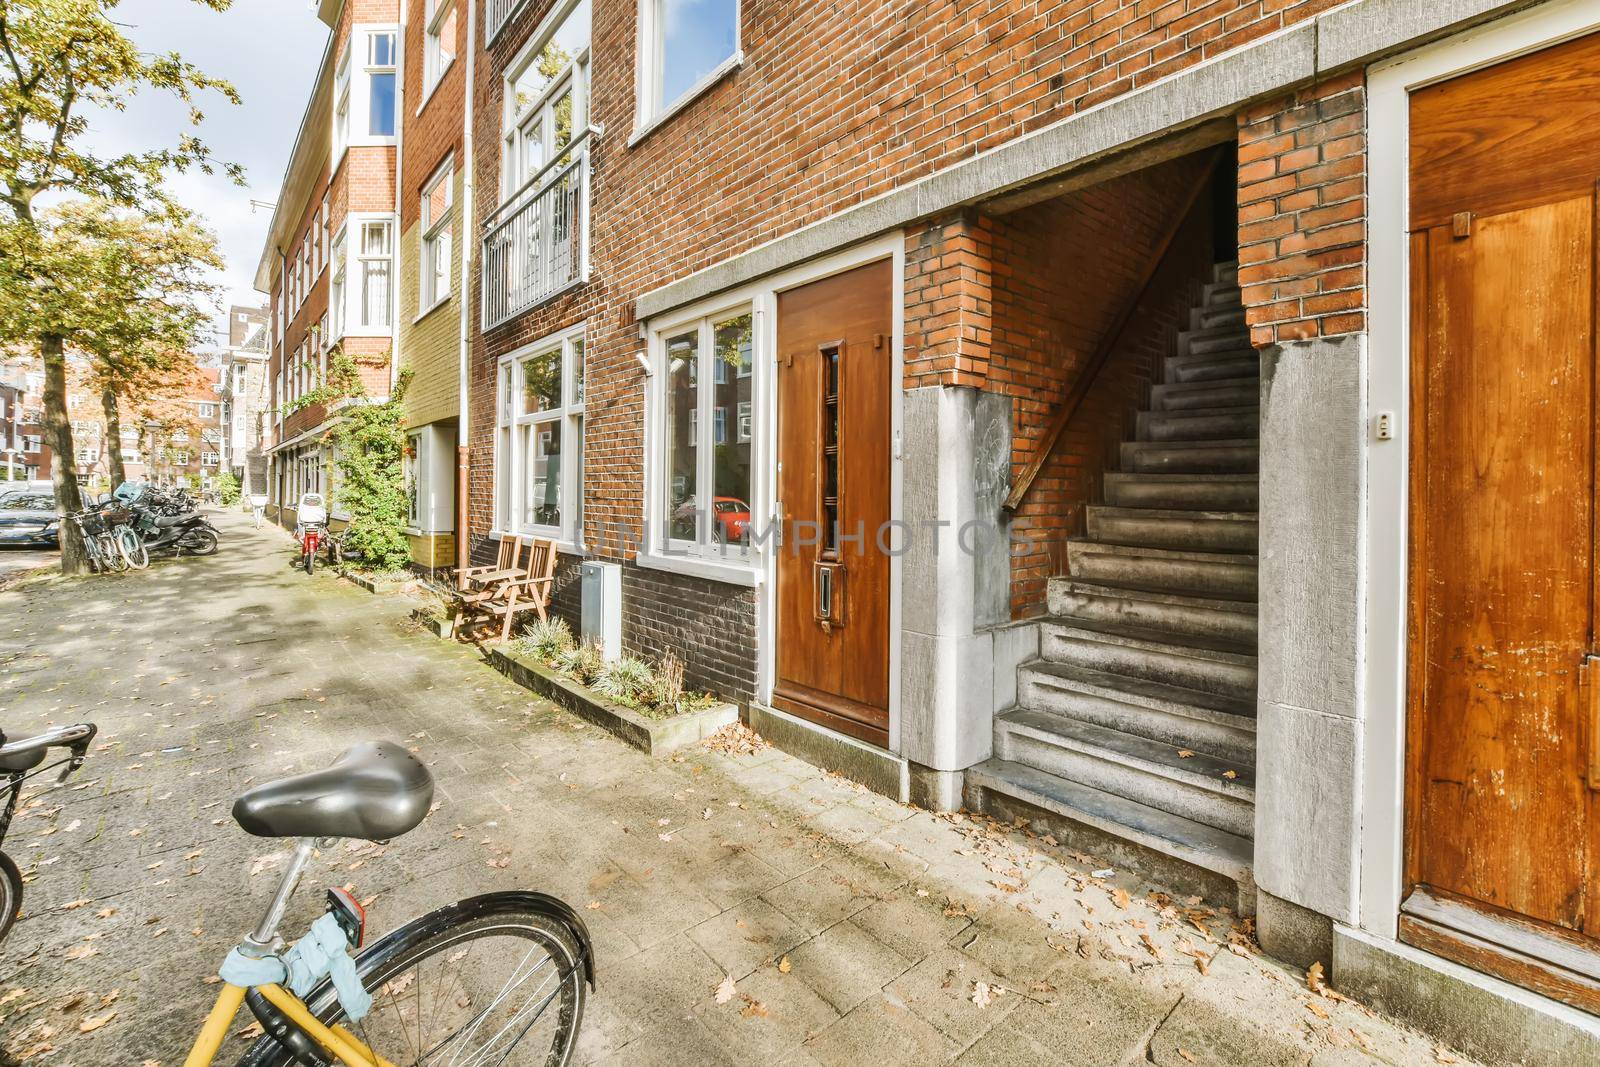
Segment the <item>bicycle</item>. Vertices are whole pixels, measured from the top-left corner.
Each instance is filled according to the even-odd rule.
[[[342,889],[328,890],[326,911],[300,941],[286,949],[278,931],[287,906],[317,850],[340,838],[387,841],[416,828],[430,812],[433,777],[403,746],[387,742],[364,742],[347,749],[329,768],[257,786],[236,799],[232,817],[250,835],[296,840],[281,882],[255,930],[230,952],[219,971],[223,985],[184,1066],[203,1067],[213,1061],[242,1006],[248,1008],[264,1031],[240,1061],[241,1067],[284,1067],[298,1063],[375,1067],[432,1064],[538,1063],[558,1067],[571,1058],[588,992],[594,988],[592,945],[585,925],[568,904],[534,891],[497,892],[464,899],[413,920],[363,950],[366,917],[359,903]]]
[[[103,515],[94,509],[86,509],[70,516],[79,529],[87,556],[93,570],[99,574],[111,571],[122,572],[129,568],[129,560],[119,550],[115,536],[107,526]]]
[[[308,575],[313,573],[319,542],[327,532],[327,514],[325,500],[321,493],[309,492],[301,496],[297,509],[296,540],[301,544],[301,564]]]
[[[77,724],[30,736],[8,737],[0,730],[0,775],[5,778],[0,787],[8,793],[0,818],[0,845],[3,842],[19,803],[23,782],[65,764],[55,782],[29,799],[34,799],[62,785],[73,771],[81,767],[97,729],[93,724]],[[4,852],[0,852],[0,940],[4,939],[20,913],[23,885],[21,874],[16,865]],[[66,747],[70,753],[65,759],[41,768],[50,748]]]

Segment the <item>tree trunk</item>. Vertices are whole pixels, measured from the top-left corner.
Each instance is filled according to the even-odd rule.
[[[102,403],[105,426],[105,442],[107,451],[109,472],[113,490],[126,480],[124,461],[120,444],[121,434],[119,406],[116,393],[107,385],[102,390]]]
[[[40,349],[44,367],[44,436],[51,449],[51,474],[57,510],[60,514],[61,569],[63,574],[78,574],[88,571],[88,559],[77,525],[69,516],[83,508],[74,465],[76,456],[68,408],[66,365],[63,340],[58,334],[41,337]]]

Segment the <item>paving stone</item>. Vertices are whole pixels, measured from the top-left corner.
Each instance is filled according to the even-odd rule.
[[[962,1047],[970,1045],[1015,1010],[1021,1001],[1020,997],[1003,995],[994,999],[987,1007],[981,1007],[971,999],[976,983],[1002,987],[1005,982],[975,960],[947,947],[929,955],[888,986],[884,991]]]
[[[838,1012],[803,982],[779,973],[775,968],[763,968],[737,984],[738,993],[723,1005],[717,1005],[711,997],[696,1006],[696,1017],[727,1045],[740,1050],[741,1063],[765,1063],[795,1050],[811,1036],[822,1031],[840,1017]]]
[[[761,898],[786,914],[809,934],[818,933],[875,903],[877,898],[869,895],[846,876],[826,867],[817,867],[762,893]]]
[[[811,1060],[818,1064],[842,1067],[870,1064],[874,1067],[897,1067],[949,1061],[960,1050],[955,1043],[891,996],[878,994],[857,1005],[843,1018],[824,1029],[807,1042],[805,1050]]]
[[[876,994],[886,985],[910,968],[912,962],[861,928],[843,921],[798,946],[789,954],[792,967],[791,976],[805,982],[842,1014]]]
[[[788,952],[811,936],[775,907],[760,899],[752,899],[736,906],[690,929],[686,934],[723,970],[737,979],[743,977],[768,961]]]

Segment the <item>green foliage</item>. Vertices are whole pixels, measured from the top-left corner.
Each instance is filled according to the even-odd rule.
[[[570,628],[564,620],[557,618],[551,618],[536,622],[525,631],[521,639],[521,645],[525,650],[542,659],[549,661],[559,654],[573,647],[576,643]]]
[[[591,685],[605,667],[605,661],[599,648],[592,644],[573,646],[563,650],[547,661],[553,668],[586,686]]]
[[[341,408],[330,438],[335,450],[339,479],[331,495],[333,503],[352,517],[341,538],[345,552],[360,559],[365,569],[376,571],[399,570],[409,561],[409,543],[405,534],[408,518],[408,503],[404,485],[403,454],[405,443],[401,402],[411,375],[404,371],[387,401],[371,402],[360,379],[359,366],[340,348],[329,353],[328,402],[346,398],[352,402]]]
[[[229,471],[223,471],[214,479],[214,487],[218,495],[219,502],[224,506],[232,506],[238,503],[241,497],[241,489],[238,479]]]
[[[602,695],[622,703],[637,703],[654,682],[652,671],[648,664],[636,658],[623,656],[605,665],[593,683],[593,688]]]

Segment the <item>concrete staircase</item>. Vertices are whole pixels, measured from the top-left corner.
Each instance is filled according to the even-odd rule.
[[[995,721],[993,758],[966,772],[970,802],[993,810],[1042,809],[1122,849],[1165,870],[1192,871],[1211,897],[1231,889],[1244,909],[1253,907],[1252,857],[1255,735],[1259,362],[1248,336],[1233,263],[1219,265],[1150,398],[1149,409],[1139,413],[1133,438],[1121,444],[1120,470],[1104,477],[1104,503],[1087,508],[1087,534],[1068,543],[1068,576],[1052,580],[1040,636],[1040,658],[1020,668],[1017,705]]]

